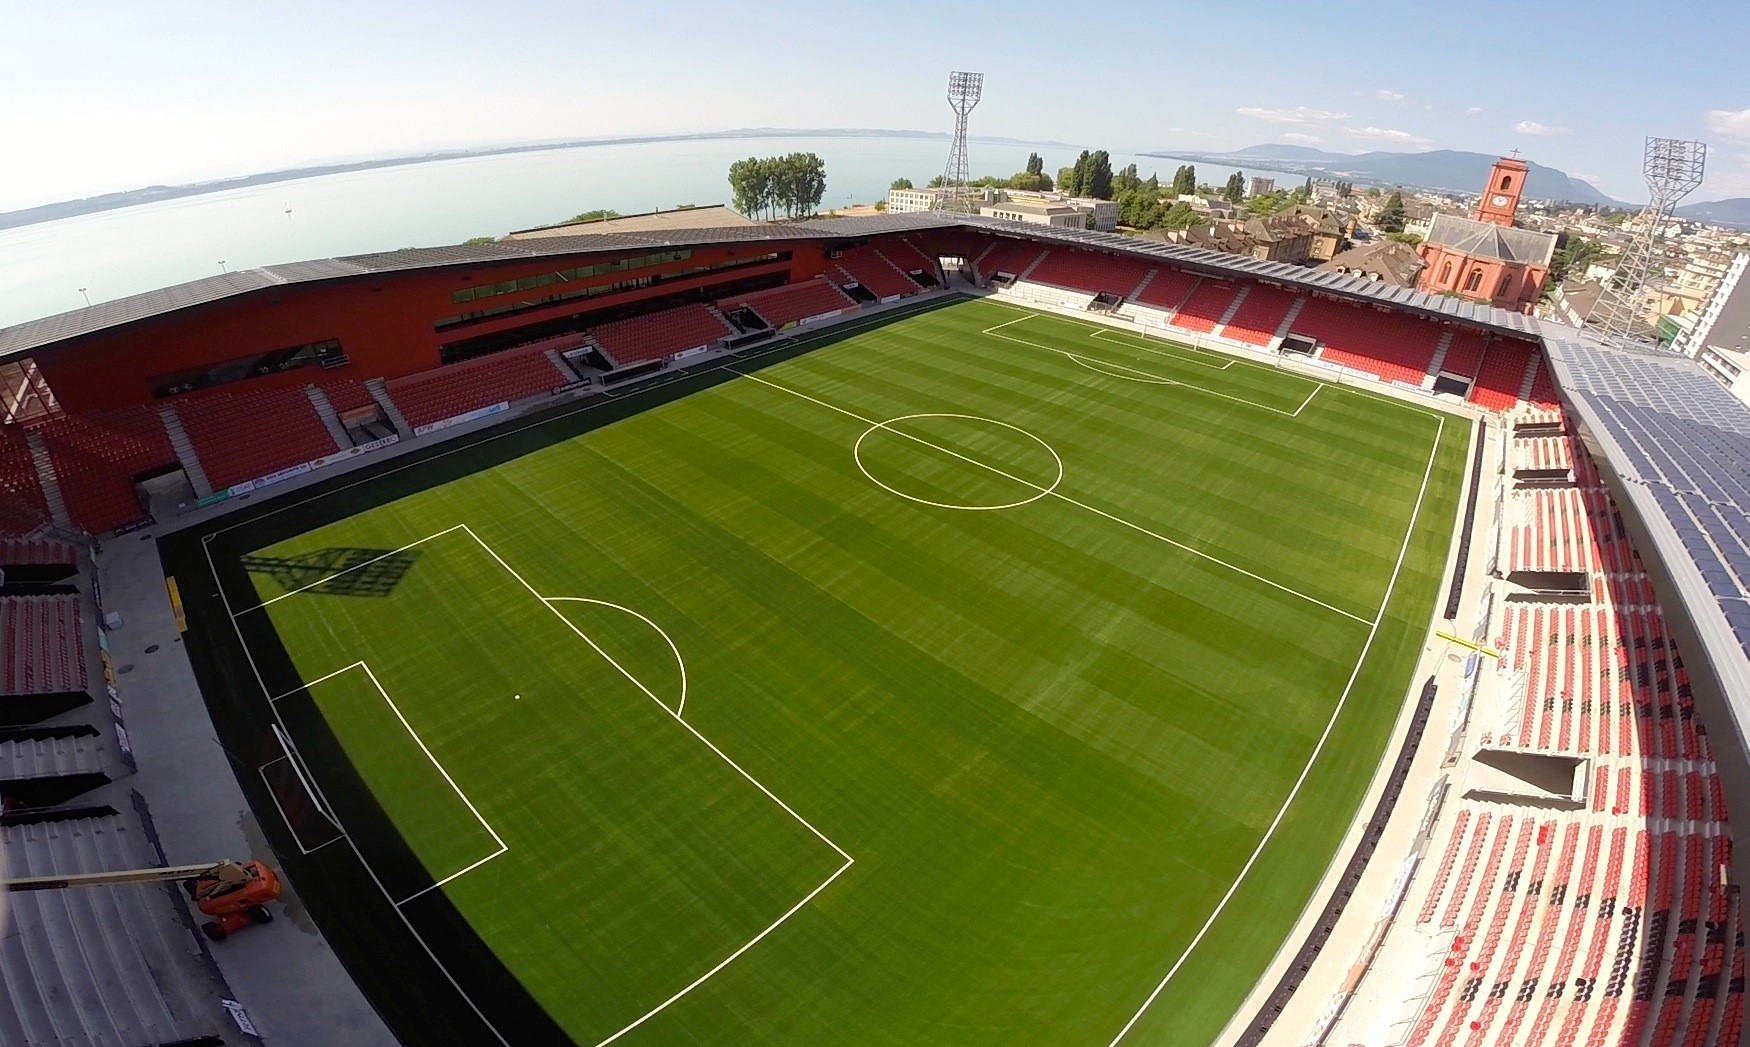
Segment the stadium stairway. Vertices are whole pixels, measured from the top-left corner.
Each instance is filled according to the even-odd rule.
[[[165,404],[157,408],[175,453],[197,496],[204,497],[213,494],[213,488],[176,411],[171,405]]]
[[[337,448],[347,448],[352,446],[352,442],[338,416],[325,391],[316,385],[307,385],[304,390],[321,423],[335,442]]]
[[[202,965],[198,948],[173,887],[161,884],[11,893],[7,933],[0,937],[0,1043],[15,1044],[139,1045],[221,1041],[225,1027],[217,1001],[219,990]],[[0,845],[8,871],[15,876],[93,872],[158,864],[147,845],[113,813],[0,827]]]
[[[1532,392],[1538,373],[1543,366],[1540,354],[1532,354],[1528,363],[1518,391],[1518,400],[1522,402],[1530,402],[1532,398]]]
[[[1279,341],[1287,336],[1298,318],[1308,299],[1305,295],[1296,295],[1287,312],[1273,332],[1273,341]]]
[[[17,738],[0,739],[0,795],[9,803],[20,803],[35,807],[49,807],[64,804],[111,780],[106,770],[108,754],[96,730],[85,725],[56,728],[53,733]]]
[[[387,392],[385,380],[379,377],[366,380],[364,385],[400,437],[404,439],[412,437],[412,428]]]
[[[51,454],[41,432],[31,429],[25,434],[32,462],[36,471],[40,488],[54,522],[65,527],[74,526],[53,465]]]
[[[1238,292],[1226,309],[1220,316],[1211,332],[1215,337],[1222,337],[1227,326],[1234,318],[1256,285],[1248,284],[1241,284]]]
[[[545,352],[546,357],[558,373],[567,377],[567,381],[575,381],[579,377],[563,357],[559,350],[549,347]]]
[[[1428,366],[1428,373],[1424,380],[1423,388],[1432,388],[1435,380],[1442,370],[1446,359],[1450,351],[1453,338],[1453,331],[1449,328],[1442,332],[1436,345],[1435,352]]]

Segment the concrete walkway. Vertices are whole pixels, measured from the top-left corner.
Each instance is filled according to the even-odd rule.
[[[174,864],[230,858],[275,858],[238,784],[235,769],[218,741],[175,623],[152,528],[110,540],[96,556],[105,609],[122,613],[124,623],[109,635],[125,722],[139,770],[129,781],[148,800],[168,861]],[[269,1047],[343,1043],[371,1047],[397,1042],[361,993],[299,901],[296,884],[287,879],[278,920],[215,944],[211,951],[224,976]]]

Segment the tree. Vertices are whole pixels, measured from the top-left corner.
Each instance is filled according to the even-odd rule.
[[[1177,229],[1183,229],[1197,222],[1199,217],[1198,213],[1189,203],[1177,202],[1167,209],[1156,228]]]
[[[1096,150],[1089,157],[1086,180],[1081,186],[1078,195],[1107,200],[1112,199],[1113,185],[1113,173],[1108,152],[1104,150]]]
[[[1383,239],[1414,247],[1422,243],[1423,238],[1416,234],[1404,232],[1386,232],[1381,235]]]
[[[1296,202],[1302,204],[1309,203],[1313,196],[1314,189],[1312,177],[1309,175],[1306,179],[1304,185],[1296,191]]]
[[[578,214],[570,219],[570,223],[588,223],[601,221],[612,218],[619,217],[619,212],[611,209],[597,209]]]
[[[1342,198],[1348,198],[1352,196],[1354,187],[1352,182],[1340,181],[1336,185],[1337,195]]]
[[[1295,195],[1285,190],[1276,190],[1270,193],[1257,195],[1247,198],[1244,204],[1247,211],[1259,217],[1268,217],[1290,206]]]
[[[480,236],[467,239],[463,245],[466,246],[478,246],[496,243],[496,238],[491,236]]]
[[[1066,166],[1060,168],[1057,174],[1056,181],[1057,188],[1066,193],[1070,193],[1074,178],[1074,167]]]
[[[1030,153],[1024,169],[1027,174],[1040,177],[1044,177],[1044,163],[1042,158],[1036,153]]]
[[[912,181],[908,178],[901,177],[894,180],[890,185],[890,190],[909,190],[914,188]]]
[[[763,216],[767,208],[769,196],[769,175],[759,158],[752,157],[734,162],[729,167],[728,178],[732,192],[732,207],[745,216],[756,218]]]
[[[1060,188],[1070,196],[1079,197],[1087,195],[1086,190],[1090,174],[1091,152],[1084,149],[1079,155],[1071,169],[1071,178],[1067,185],[1060,184]]]
[[[825,162],[814,153],[794,153],[781,157],[751,158],[731,163],[728,176],[734,209],[750,216],[775,218],[780,208],[788,218],[816,212],[825,191]]]
[[[1600,259],[1605,253],[1605,246],[1599,241],[1576,235],[1565,234],[1552,255],[1549,284],[1553,285],[1561,283],[1571,274],[1583,274],[1589,266]]]
[[[1383,233],[1401,233],[1405,227],[1406,216],[1401,193],[1393,191],[1382,208],[1375,217],[1373,225]]]
[[[1227,180],[1222,193],[1223,197],[1231,203],[1238,204],[1244,199],[1245,187],[1243,172],[1236,170]]]
[[[1116,200],[1124,194],[1140,188],[1143,184],[1136,164],[1133,163],[1114,173],[1111,185],[1112,199]]]
[[[1196,173],[1194,165],[1182,165],[1175,174],[1173,182],[1173,190],[1175,195],[1190,195],[1195,193],[1197,189]]]

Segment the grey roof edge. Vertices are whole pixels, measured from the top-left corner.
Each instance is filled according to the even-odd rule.
[[[113,300],[0,329],[0,359],[194,307],[272,287],[370,275],[668,247],[847,238],[961,227],[1167,262],[1223,278],[1250,277],[1366,301],[1379,301],[1384,293],[1374,282],[1358,277],[1118,234],[1008,222],[988,217],[920,212],[661,232],[593,234],[536,240],[409,249],[278,264],[225,274]],[[1438,319],[1453,317],[1516,336],[1537,333],[1537,321],[1488,306],[1475,316],[1456,313],[1447,297],[1412,292],[1406,299],[1391,299],[1394,306]]]

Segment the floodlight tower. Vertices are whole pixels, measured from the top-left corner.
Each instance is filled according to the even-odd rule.
[[[1585,322],[1605,341],[1621,345],[1632,345],[1645,340],[1635,335],[1642,292],[1655,263],[1663,230],[1672,217],[1679,200],[1702,185],[1707,147],[1704,142],[1648,137],[1645,147],[1643,169],[1649,189],[1649,202],[1638,217],[1639,227],[1632,242],[1625,248],[1614,279],[1603,290]]]
[[[981,99],[983,73],[955,71],[949,75],[947,97],[956,118],[955,131],[938,201],[938,210],[968,213],[974,209],[969,187],[968,120],[971,112]]]

